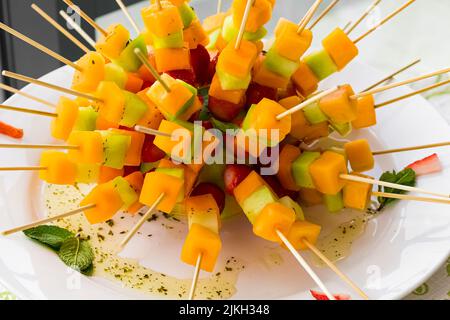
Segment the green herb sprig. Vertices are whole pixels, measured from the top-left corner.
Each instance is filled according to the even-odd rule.
[[[47,225],[43,225],[23,231],[27,237],[47,246],[57,253],[60,259],[68,266],[88,276],[92,275],[94,270],[93,266],[94,254],[89,242],[88,240],[82,239],[78,236],[67,230],[56,226]]]

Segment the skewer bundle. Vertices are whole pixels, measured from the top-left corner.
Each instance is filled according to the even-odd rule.
[[[265,25],[271,18],[275,0],[234,0],[231,10],[224,12],[220,0],[216,14],[206,19],[202,26],[192,8],[183,0],[153,1],[141,11],[145,29],[141,31],[121,0],[115,0],[133,27],[134,39],[124,26],[117,24],[102,28],[70,0],[62,0],[101,34],[98,42],[92,39],[62,11],[61,15],[89,45],[82,43],[35,4],[31,7],[61,33],[76,44],[85,55],[74,63],[0,22],[1,28],[75,70],[70,89],[7,71],[2,75],[61,92],[65,95],[55,104],[4,85],[0,88],[36,101],[52,109],[48,111],[1,105],[1,109],[51,118],[51,136],[65,142],[57,145],[1,144],[0,148],[25,148],[44,149],[39,166],[0,168],[4,171],[38,171],[41,179],[53,184],[97,183],[76,210],[2,232],[6,235],[73,215],[83,213],[91,224],[106,222],[122,209],[133,214],[148,205],[147,212],[121,242],[119,249],[123,249],[155,210],[170,214],[176,205],[182,203],[189,223],[189,232],[181,253],[181,260],[196,267],[189,298],[194,298],[200,270],[213,271],[222,245],[220,237],[221,219],[226,196],[237,202],[253,227],[254,235],[285,246],[330,300],[335,298],[297,250],[311,250],[364,299],[368,296],[315,247],[321,227],[305,220],[301,206],[290,196],[279,197],[268,182],[249,166],[229,166],[218,184],[197,182],[200,174],[210,166],[206,161],[190,162],[192,157],[175,157],[173,135],[182,132],[184,137],[192,138],[197,130],[204,134],[209,125],[216,123],[237,128],[243,136],[254,130],[253,137],[264,144],[253,156],[258,158],[264,149],[282,144],[278,182],[286,191],[321,194],[329,210],[335,213],[344,207],[365,210],[371,196],[449,204],[449,195],[377,180],[362,174],[374,167],[374,156],[392,153],[447,146],[447,142],[429,145],[372,152],[366,140],[349,141],[343,149],[304,151],[297,147],[298,142],[310,143],[335,131],[344,136],[354,130],[376,125],[376,109],[448,83],[444,82],[386,102],[376,104],[374,94],[449,72],[445,69],[405,81],[380,86],[420,61],[414,62],[388,76],[362,92],[357,93],[347,84],[316,92],[320,81],[345,68],[358,54],[357,44],[412,4],[411,0],[384,18],[380,23],[353,40],[348,37],[381,1],[377,1],[343,30],[338,28],[324,39],[322,50],[305,55],[312,43],[314,27],[340,2],[335,0],[314,19],[323,0],[317,0],[298,23],[280,18],[276,28],[274,44],[264,52],[262,40],[267,33]],[[432,195],[435,199],[372,191],[372,185]],[[277,131],[277,139],[260,136],[262,130]],[[199,95],[207,86],[207,101]],[[134,172],[124,176],[125,168],[135,168]],[[247,153],[251,152],[247,145],[237,145]],[[210,133],[209,147],[217,137]],[[286,143],[295,138],[297,145]],[[229,175],[235,178],[231,183],[227,180]],[[204,119],[202,124],[192,122]]]

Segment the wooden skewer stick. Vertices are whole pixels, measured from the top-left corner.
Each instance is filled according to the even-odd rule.
[[[376,109],[395,103],[400,101],[414,96],[428,91],[442,86],[445,85],[450,84],[450,80],[445,80],[447,81],[440,82],[433,85],[428,86],[424,88],[405,95],[399,97],[376,105],[375,107]]]
[[[303,239],[303,243],[320,259],[334,272],[346,283],[361,296],[364,300],[369,300],[369,298],[365,292],[361,289],[346,275],[331,261],[315,246],[308,241],[307,239]]]
[[[354,43],[356,44],[365,38],[380,27],[411,5],[411,4],[415,2],[415,0],[409,0],[408,2],[399,8],[389,15],[384,19],[355,40]]]
[[[276,117],[277,120],[281,120],[285,117],[297,112],[310,105],[318,101],[324,97],[338,90],[340,88],[336,86],[330,89],[326,90],[322,92],[303,102],[297,106],[290,109],[280,114]]]
[[[148,57],[138,48],[137,47],[134,51],[136,55],[145,66],[151,73],[156,80],[161,83],[165,90],[170,93],[171,91],[170,87],[167,84],[161,77],[159,73],[157,71],[151,64],[148,60]]]
[[[161,0],[155,0],[156,4],[156,5],[158,8],[158,10],[161,10],[162,9]]]
[[[389,90],[395,88],[416,82],[436,76],[444,74],[450,72],[450,67],[445,69],[440,70],[430,73],[403,81],[387,85],[370,90],[351,96],[351,99],[360,98],[368,95],[372,95]]]
[[[236,40],[235,49],[235,50],[239,50],[245,31],[246,27],[246,25],[248,21],[252,6],[253,6],[256,0],[247,0],[246,8],[245,9],[241,24],[238,35]]]
[[[311,20],[316,12],[323,1],[324,0],[316,0],[316,1],[313,5],[309,10],[306,15],[301,21],[299,24],[297,31],[297,34],[301,35],[302,33],[305,29],[307,25]]]
[[[156,209],[163,199],[165,195],[163,192],[158,198],[139,221],[125,237],[121,242],[119,245],[118,250],[119,252],[123,250],[129,242],[134,236],[142,226],[150,217],[151,215]]]
[[[43,87],[45,87],[53,90],[58,91],[75,96],[81,97],[87,99],[101,102],[102,100],[92,95],[69,89],[52,84],[39,80],[22,75],[8,71],[3,71],[2,74],[3,76],[30,83]]]
[[[311,25],[309,28],[311,30],[329,13],[339,2],[341,0],[334,0],[319,16]]]
[[[358,176],[346,174],[341,174],[340,177],[341,179],[351,181],[364,183],[368,184],[381,186],[398,190],[402,190],[404,191],[421,193],[435,196],[443,198],[450,198],[450,194],[444,194],[431,191],[415,187],[413,187],[392,183],[387,182]]]
[[[203,254],[199,254],[197,260],[191,286],[189,295],[188,299],[190,300],[194,300],[196,290],[200,272],[201,268],[200,269],[203,257]]]
[[[348,28],[352,25],[352,21],[351,21],[347,22],[347,23],[343,28],[342,30],[345,32],[346,32]]]
[[[69,66],[79,71],[83,71],[81,70],[83,69],[73,62],[63,57],[57,53],[44,46],[19,32],[0,22],[0,28],[12,35],[32,46],[50,56],[64,64]]]
[[[351,35],[350,34],[366,17],[380,4],[381,0],[375,0],[364,12],[361,16],[361,17],[356,20],[346,32],[347,35]]]
[[[153,129],[138,125],[136,126],[135,127],[135,131],[143,133],[149,135],[159,136],[170,137],[173,135],[166,133]]]
[[[77,6],[70,0],[63,0],[66,5],[67,5],[79,15],[95,29],[100,32],[103,36],[107,36],[107,32],[102,28],[91,18],[82,10]]]
[[[72,150],[76,150],[80,148],[79,146],[69,145],[47,145],[41,144],[43,145],[35,144],[0,144],[0,149],[45,149]]]
[[[26,167],[0,167],[0,171],[41,171],[49,169],[46,167],[33,167],[30,166]]]
[[[401,200],[415,201],[422,202],[431,203],[446,204],[450,204],[450,200],[436,198],[418,197],[419,196],[406,195],[389,193],[379,192],[372,192],[372,196],[376,197],[380,197],[396,199]]]
[[[115,0],[118,5],[131,24],[132,26],[135,30],[137,35],[141,34],[140,33],[140,31],[136,23],[132,17],[131,16],[127,8],[124,4],[122,0]]]
[[[221,13],[222,11],[222,2],[223,2],[222,0],[218,0],[217,5],[217,14]]]
[[[13,93],[13,94],[17,94],[29,99],[45,105],[50,107],[54,108],[57,106],[53,103],[48,101],[37,97],[17,89],[7,85],[0,83],[0,89]]]
[[[396,76],[411,68],[417,64],[421,62],[421,59],[418,59],[413,62],[405,66],[391,74],[379,81],[367,88],[360,92],[366,92],[373,89],[386,82],[392,79]]]
[[[33,3],[31,6],[33,10],[34,10],[44,19],[55,28],[59,31],[66,37],[83,51],[87,54],[90,50],[75,37],[64,28],[56,21],[52,18],[39,7],[35,4]]]
[[[0,105],[0,109],[8,110],[18,112],[26,113],[43,116],[50,117],[56,117],[59,115],[56,113],[48,112],[31,109],[25,108],[16,107],[4,105]]]
[[[276,232],[279,237],[295,258],[304,269],[314,281],[327,296],[330,300],[336,300],[321,280],[314,271],[295,248],[292,245],[289,241],[283,234],[283,233],[278,230],[276,230]]]
[[[5,236],[13,234],[22,231],[26,230],[55,221],[61,219],[75,215],[84,211],[95,207],[97,205],[93,204],[82,207],[76,209],[56,216],[51,217],[36,221],[32,223],[18,227],[8,230],[1,232],[1,235]]]
[[[448,142],[438,143],[425,145],[409,147],[393,149],[373,152],[371,153],[375,156],[380,155],[384,155],[388,154],[405,152],[412,151],[428,149],[435,148],[439,147],[450,146],[450,141]]]
[[[95,49],[96,43],[77,23],[62,10],[60,10],[59,13],[64,19],[68,25],[80,35],[93,49]]]

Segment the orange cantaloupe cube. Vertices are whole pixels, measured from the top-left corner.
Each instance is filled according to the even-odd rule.
[[[254,43],[250,41],[242,40],[239,49],[235,50],[235,43],[231,42],[223,49],[219,57],[217,65],[217,69],[223,70],[232,75],[238,78],[243,79],[247,77],[251,70],[255,62],[258,55],[257,47]]]
[[[180,115],[180,113],[187,102],[192,99],[193,95],[191,91],[179,80],[173,78],[167,74],[162,74],[161,79],[171,88],[169,93],[160,82],[156,82],[148,89],[147,94],[148,98],[158,107],[161,113],[171,115],[175,117]]]
[[[73,78],[72,85],[72,89],[83,92],[90,93],[95,91],[100,82],[104,80],[105,76],[105,60],[101,54],[97,52],[91,51],[80,58],[76,63],[80,68],[80,70],[76,70]]]
[[[80,148],[72,150],[69,150],[68,154],[72,161],[79,163],[98,164],[103,163],[104,158],[103,141],[102,137],[100,133],[95,131],[72,131],[67,141],[68,145],[78,146]]]
[[[182,126],[170,121],[163,120],[159,126],[158,131],[172,135],[176,131],[179,135],[178,134],[179,139],[173,142],[172,137],[168,137],[160,135],[156,136],[154,140],[154,145],[158,147],[160,150],[164,151],[167,155],[171,156],[174,148],[180,144],[187,144],[191,145],[192,141],[192,132]],[[184,150],[182,150],[181,154],[175,156],[184,157]],[[191,141],[186,141],[185,139],[189,139]]]
[[[194,266],[196,265],[199,255],[202,254],[202,260],[200,266],[201,269],[208,272],[212,272],[214,270],[220,251],[222,247],[222,243],[218,234],[198,224],[193,224],[190,229],[188,235],[182,248],[181,256],[181,260],[187,264]]]
[[[356,172],[363,172],[368,171],[373,169],[375,165],[375,160],[369,144],[366,139],[361,139],[349,142],[344,145],[345,151],[348,159],[352,168]]]
[[[298,191],[299,189],[295,182],[294,178],[292,174],[292,162],[296,160],[301,154],[301,152],[299,148],[289,144],[286,144],[282,149],[279,156],[279,170],[277,174],[277,177],[283,187],[288,190],[294,191]]]
[[[71,185],[75,184],[76,180],[76,174],[77,168],[75,163],[70,159],[66,153],[54,151],[44,151],[41,155],[40,163],[40,167],[47,168],[44,170],[39,170],[39,178],[44,181],[51,184],[66,185]]]
[[[338,68],[339,71],[346,67],[354,58],[358,55],[359,51],[356,45],[341,28],[336,28],[333,32],[323,39],[322,44],[324,48],[328,53]]]
[[[270,20],[272,16],[272,5],[270,1],[266,0],[255,0],[255,1],[252,7],[245,27],[245,31],[250,32],[255,32]],[[234,26],[238,28],[240,27],[244,14],[247,3],[247,0],[234,0],[232,6],[232,10]]]
[[[114,24],[106,29],[107,34],[106,36],[102,36],[97,42],[95,46],[96,50],[104,56],[110,59],[117,59],[125,48],[127,44],[130,39],[130,34],[128,30],[124,26],[120,24]]]
[[[277,27],[277,31],[274,46],[278,54],[292,61],[298,61],[309,48],[311,45],[313,37],[311,30],[306,29],[300,34],[297,33],[298,29],[298,24],[288,21],[282,21],[280,27]]]
[[[114,123],[107,120],[103,116],[99,114],[97,118],[96,127],[97,130],[107,130],[113,128],[119,128],[119,123]]]
[[[146,128],[157,129],[164,118],[163,114],[159,111],[158,107],[148,98],[147,94],[147,90],[144,90],[137,93],[137,96],[143,100],[147,105],[148,109],[144,116],[138,121],[137,125],[140,125],[146,127]]]
[[[125,166],[139,166],[142,161],[142,149],[144,144],[145,138],[145,134],[139,132],[127,130],[111,129],[111,131],[124,135],[131,136],[131,142],[128,148],[127,153],[125,159]]]
[[[370,202],[372,189],[372,185],[367,183],[352,181],[346,181],[343,191],[343,201],[345,207],[362,211],[366,210]],[[372,179],[372,177],[353,172],[352,171],[351,175],[359,176],[360,177]]]
[[[147,30],[153,34],[158,37],[163,38],[183,30],[184,25],[180,15],[177,7],[166,1],[161,1],[162,9],[158,8],[157,4],[153,4],[150,6],[145,8],[141,11],[141,15]]]
[[[138,194],[142,193],[141,192],[144,180],[144,175],[139,171],[137,171],[125,177],[124,178],[136,192]],[[127,208],[126,212],[133,215],[135,214],[144,206],[138,201],[137,201],[128,208]]]
[[[308,250],[308,248],[304,242],[305,239],[310,243],[314,245],[316,244],[321,231],[321,226],[305,221],[297,220],[292,226],[289,232],[287,237],[289,241],[294,247],[297,250]]]
[[[219,78],[216,73],[214,76],[210,86],[209,93],[209,95],[217,99],[227,101],[234,104],[239,104],[245,96],[246,90],[223,90],[221,86]]]
[[[233,192],[236,199],[239,204],[243,204],[246,199],[258,189],[263,186],[267,186],[266,182],[265,182],[259,174],[254,171],[252,171],[234,190]]]
[[[115,123],[119,123],[122,119],[124,113],[126,100],[122,90],[116,83],[109,81],[102,81],[98,85],[96,93],[96,97],[102,101],[99,104],[99,114],[105,119],[109,122]]]
[[[267,136],[270,140],[271,135],[274,130],[279,133],[279,138],[278,142],[282,141],[289,134],[291,130],[291,115],[286,116],[279,120],[276,117],[287,110],[277,102],[270,99],[264,98],[255,106],[253,113],[255,117],[253,122],[252,120],[249,128],[252,128],[256,130],[267,130]]]
[[[335,152],[327,151],[320,156],[320,158],[313,162],[310,167],[310,173],[314,182],[314,184],[317,190],[324,194],[330,195],[334,195],[341,191],[345,184],[345,181],[340,178],[341,174],[348,174],[345,157],[341,154]]]
[[[51,125],[51,136],[57,139],[67,140],[74,126],[78,116],[79,108],[75,102],[65,97],[61,97],[58,102],[56,110],[57,117],[52,120]]]
[[[198,46],[200,44],[204,46],[208,45],[209,41],[209,38],[198,19],[197,19],[192,22],[190,26],[183,31],[183,38],[186,43],[188,43],[188,47],[191,49],[196,49]]]
[[[226,12],[222,12],[206,17],[203,21],[203,28],[208,34],[216,30],[221,28],[223,24],[225,19],[228,15],[228,13]]]
[[[333,123],[339,124],[343,124],[351,122],[356,119],[357,113],[357,105],[356,101],[349,98],[354,95],[354,91],[352,89],[349,85],[342,86],[336,91],[326,96],[319,101],[319,107]]]
[[[111,181],[115,178],[124,175],[124,169],[118,169],[102,166],[100,168],[99,178],[98,183],[100,184],[105,183]]]
[[[112,182],[108,182],[106,183],[97,185],[80,203],[80,207],[91,205],[95,205],[94,207],[83,211],[85,215],[90,224],[95,224],[105,222],[111,219],[123,206],[123,202],[117,190]]]
[[[282,234],[287,235],[292,225],[295,221],[296,215],[294,210],[283,205],[281,203],[275,202],[276,203],[271,203],[265,206],[254,222],[253,229],[254,234],[264,239],[269,241],[281,243],[282,242],[276,231],[280,231]]]
[[[164,196],[163,198],[157,207],[158,210],[170,214],[177,203],[180,193],[184,185],[183,179],[172,176],[159,172],[151,172],[145,175],[144,182],[140,196],[139,202],[151,207],[164,192]]]
[[[252,81],[261,85],[277,89],[283,89],[287,88],[290,79],[284,77],[273,72],[269,70],[265,67],[264,62],[265,57],[260,56],[257,60],[254,66],[253,71],[253,77]]]
[[[302,96],[307,97],[313,93],[317,91],[319,82],[319,80],[312,70],[311,70],[307,64],[301,61],[298,68],[294,74],[291,78],[296,88],[301,94]]]
[[[377,124],[377,119],[375,107],[375,100],[373,95],[366,95],[368,96],[361,97],[357,99],[356,115],[356,119],[352,123],[353,128],[358,129],[366,128],[373,126]]]
[[[161,73],[176,70],[185,70],[191,68],[190,59],[190,52],[189,48],[161,48],[154,51],[155,55],[156,69]]]

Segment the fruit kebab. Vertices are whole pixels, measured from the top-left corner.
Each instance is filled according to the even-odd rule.
[[[233,191],[234,196],[249,220],[253,227],[253,232],[258,236],[266,240],[286,245],[302,266],[316,283],[327,295],[330,299],[334,299],[329,291],[306,262],[296,250],[287,238],[293,226],[297,219],[304,220],[303,212],[298,204],[288,197],[279,199],[263,179],[253,170],[249,175],[242,180]],[[315,228],[306,229],[302,236],[307,237],[309,241],[315,242],[321,229],[320,225]]]
[[[385,18],[380,22],[355,40],[351,40],[345,32],[339,28],[336,29],[322,41],[323,49],[308,55],[302,59],[299,67],[293,75],[292,80],[296,88],[302,96],[307,97],[316,91],[320,81],[343,69],[357,56],[359,51],[356,45],[362,40],[394,17],[413,3],[416,0],[410,0]]]
[[[108,182],[102,184],[98,184],[80,203],[80,207],[74,210],[25,225],[1,232],[2,235],[9,235],[41,225],[81,213],[83,213],[90,224],[95,224],[105,222],[109,220],[118,212],[122,210],[135,214],[143,205],[139,203],[139,195],[141,191],[143,181],[143,177],[140,172],[136,172],[124,177],[118,177]]]
[[[210,86],[209,93],[209,103],[208,107],[211,113],[218,119],[224,121],[232,121],[245,108],[245,95],[252,78],[251,71],[259,53],[262,49],[262,45],[255,44],[253,41],[244,39],[246,32],[254,32],[260,28],[270,19],[272,12],[272,7],[269,1],[265,0],[249,0],[245,1],[239,0],[234,0],[233,5],[232,16],[230,16],[230,23],[236,24],[236,22],[241,23],[237,33],[233,33],[232,37],[223,49],[218,57],[215,73]]]
[[[199,184],[193,191],[190,197],[184,200],[184,208],[188,221],[189,231],[181,251],[181,260],[185,263],[194,266],[195,270],[191,288],[189,295],[189,301],[194,299],[200,269],[209,272],[213,272],[222,246],[220,237],[221,221],[221,211],[224,205],[224,195],[222,191],[216,187],[210,187],[204,188],[205,184]]]

